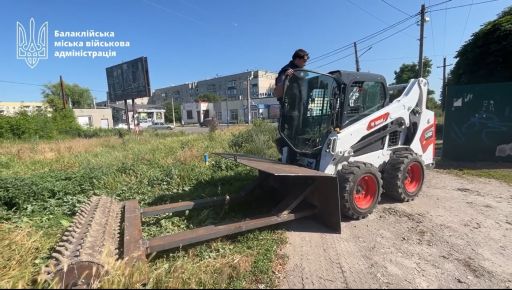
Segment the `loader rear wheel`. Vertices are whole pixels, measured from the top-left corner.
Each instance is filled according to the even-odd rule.
[[[384,169],[383,177],[384,185],[384,194],[393,198],[399,201],[406,202],[414,200],[419,194],[422,188],[424,180],[424,167],[422,159],[415,153],[407,151],[403,151],[394,153]]]
[[[361,219],[367,217],[375,208],[379,202],[382,190],[382,182],[380,173],[374,166],[368,163],[358,162],[354,162],[343,166],[341,170],[338,171],[338,179],[342,214],[353,219]]]

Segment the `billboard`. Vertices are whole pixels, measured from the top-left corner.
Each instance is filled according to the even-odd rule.
[[[148,68],[147,57],[141,57],[106,68],[108,88],[109,101],[113,102],[146,97],[150,97],[150,88]]]

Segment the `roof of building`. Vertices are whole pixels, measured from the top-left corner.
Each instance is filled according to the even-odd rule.
[[[162,106],[156,105],[149,105],[135,104],[135,109],[138,110],[164,110],[166,109]],[[119,109],[123,110],[125,109],[125,105],[123,104],[110,104],[109,106],[114,109]],[[128,109],[129,111],[133,111],[133,107],[132,104],[128,104]]]

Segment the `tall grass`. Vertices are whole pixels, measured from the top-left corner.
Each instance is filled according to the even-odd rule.
[[[114,137],[86,140],[74,139],[48,142],[36,141],[21,143],[17,141],[4,141],[0,149],[0,246],[11,251],[0,251],[0,287],[49,287],[35,283],[34,277],[48,260],[51,250],[81,204],[93,195],[107,195],[122,200],[137,198],[143,206],[235,193],[257,176],[257,171],[218,157],[212,157],[207,165],[203,161],[204,153],[232,151],[234,143],[245,144],[237,141],[245,131],[235,128],[231,130],[189,135],[185,133],[129,135],[122,138]],[[100,286],[120,288],[148,287],[152,288],[239,287],[275,287],[273,269],[276,262],[275,254],[284,241],[282,233],[270,230],[256,231],[233,238],[221,239],[186,249],[165,252],[153,257],[147,267],[127,267],[120,262],[110,263],[108,273]],[[242,214],[235,209],[231,215],[218,210],[208,209],[191,213],[187,218],[171,217],[144,221],[144,235],[151,236],[192,228],[210,222],[217,222],[227,217],[237,217]],[[256,125],[248,130],[253,138],[267,140],[261,143],[266,149],[265,158],[273,155],[275,129],[260,130]],[[236,148],[246,153],[254,154],[253,147]]]

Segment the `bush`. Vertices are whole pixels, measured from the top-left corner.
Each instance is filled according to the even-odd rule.
[[[250,128],[235,134],[229,143],[229,148],[238,153],[243,153],[256,156],[268,158],[278,158],[278,153],[275,144],[275,140],[277,136],[277,129],[273,124],[260,120],[255,120]]]
[[[77,122],[74,114],[71,109],[60,109],[50,114],[46,112],[37,112],[29,115],[26,111],[20,112],[14,116],[0,116],[0,139],[36,140],[41,139],[49,140],[61,137],[75,137],[88,138],[112,136],[117,136],[121,138],[128,134],[128,130],[124,129],[104,129],[100,128],[90,129],[83,129]]]
[[[212,122],[209,122],[208,126],[210,134],[211,133],[216,132],[218,130],[219,124],[218,120],[215,118],[214,117],[211,121]]]
[[[78,136],[82,130],[76,120],[73,111],[70,109],[52,112],[50,117],[47,112],[37,112],[30,115],[24,111],[18,113],[14,116],[0,116],[0,139],[21,139],[25,140],[30,139],[53,139],[59,136],[69,136],[73,137]]]
[[[79,134],[79,137],[88,139],[90,138],[103,137],[116,136],[120,138],[122,138],[128,134],[130,132],[126,129],[117,128],[113,129],[97,128],[89,128],[87,129],[82,129]]]

